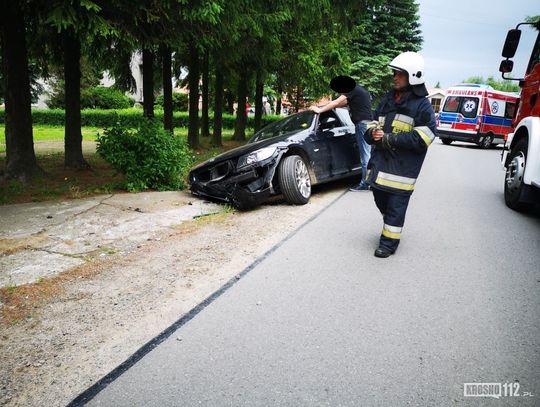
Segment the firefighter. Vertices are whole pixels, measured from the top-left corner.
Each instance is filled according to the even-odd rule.
[[[367,142],[374,147],[368,167],[367,180],[373,192],[375,203],[382,214],[384,223],[378,247],[373,255],[385,259],[395,252],[399,244],[408,204],[425,157],[428,148],[436,136],[435,116],[430,102],[426,97],[428,93],[424,83],[424,60],[420,54],[413,52],[404,52],[393,59],[389,65],[393,72],[393,89],[385,95],[375,111],[374,120],[369,126],[364,136]]]

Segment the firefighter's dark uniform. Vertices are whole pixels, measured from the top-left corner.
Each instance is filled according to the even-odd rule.
[[[436,136],[436,126],[434,113],[430,101],[425,97],[416,95],[411,91],[399,94],[392,90],[383,99],[375,111],[374,119],[364,136],[368,143],[374,145],[368,168],[367,180],[372,189],[377,207],[383,215],[384,223],[379,247],[385,249],[391,253],[395,252],[399,244],[407,207],[428,148]],[[375,142],[372,138],[372,131],[381,125],[385,135],[381,141]]]

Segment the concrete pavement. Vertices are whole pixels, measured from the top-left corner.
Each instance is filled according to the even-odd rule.
[[[169,228],[196,217],[219,212],[223,210],[222,206],[193,197],[187,192],[151,192],[132,194],[115,194],[55,203],[45,202],[0,206],[0,267],[0,287],[13,286],[35,282],[41,278],[53,275],[96,259],[131,251],[143,242],[154,238]]]

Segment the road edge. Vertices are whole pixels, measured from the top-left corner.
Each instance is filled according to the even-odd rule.
[[[320,210],[309,218],[303,223],[262,255],[257,258],[243,270],[238,274],[230,279],[222,286],[211,294],[204,300],[182,316],[176,321],[142,346],[134,353],[118,366],[80,394],[67,405],[67,407],[74,407],[83,406],[94,398],[102,391],[149,353],[168,338],[175,332],[201,312],[240,280],[297,233],[323,213],[345,195],[349,190],[345,190]]]

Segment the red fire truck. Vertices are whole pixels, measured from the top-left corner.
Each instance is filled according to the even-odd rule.
[[[509,134],[502,156],[502,162],[506,170],[504,189],[505,202],[507,206],[515,210],[525,210],[530,208],[535,204],[540,204],[540,87],[540,21],[535,23],[519,23],[516,28],[508,31],[502,54],[505,59],[501,63],[499,69],[504,79],[513,80],[518,80],[521,88],[521,93],[516,114],[513,120],[514,132]],[[513,62],[510,58],[514,58],[521,36],[520,26],[531,25],[536,29],[537,35],[524,78],[510,78],[505,75],[513,70]]]

